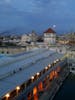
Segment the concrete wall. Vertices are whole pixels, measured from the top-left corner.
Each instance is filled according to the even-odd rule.
[[[13,47],[15,48],[7,47],[0,47],[0,53],[3,54],[15,54],[26,51],[26,50],[27,49],[22,47],[22,48],[17,47],[19,48]]]

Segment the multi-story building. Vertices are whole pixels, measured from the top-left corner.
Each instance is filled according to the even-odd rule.
[[[23,34],[21,38],[21,42],[24,43],[32,41],[31,40],[30,36],[27,34]]]
[[[48,44],[55,44],[56,42],[56,32],[52,29],[50,28],[45,31],[44,32],[44,42]]]
[[[31,37],[31,42],[36,42],[38,37],[38,35],[34,32],[36,31],[32,31],[29,35],[30,39]]]
[[[35,44],[35,42],[36,42],[38,37],[36,33],[33,31],[31,32],[33,33],[27,34],[22,35],[21,40],[21,44],[31,43]]]
[[[65,34],[58,36],[58,38],[57,42],[60,44],[71,45],[75,45],[75,33],[65,33]]]

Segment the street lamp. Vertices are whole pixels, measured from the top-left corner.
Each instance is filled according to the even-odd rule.
[[[32,76],[31,78],[33,81],[34,77],[34,76]]]
[[[45,67],[45,70],[49,69],[47,68],[49,67]]]
[[[10,94],[8,93],[5,95],[6,99],[7,100],[8,100],[8,99],[10,96]]]
[[[18,97],[18,91],[19,93],[20,88],[18,85],[16,88],[17,95]]]
[[[40,74],[39,72],[36,73],[38,77]]]
[[[51,66],[49,63],[48,67],[50,68]]]
[[[38,79],[40,74],[38,71],[36,74],[37,75],[36,78]]]
[[[55,59],[54,64],[56,64],[56,60]]]
[[[34,80],[34,76],[31,76],[31,80],[33,83]]]

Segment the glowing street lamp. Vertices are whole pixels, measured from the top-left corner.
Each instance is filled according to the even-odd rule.
[[[54,64],[56,64],[56,61],[54,61]]]
[[[20,89],[19,85],[18,87],[17,85],[16,90],[18,96],[18,93]]]
[[[20,87],[18,86],[15,88],[18,90],[20,90]]]
[[[50,68],[51,66],[49,63],[48,67]]]
[[[34,77],[34,76],[32,76],[31,78],[33,81]]]
[[[33,83],[34,77],[35,76],[31,76],[31,79]]]
[[[37,72],[37,76],[39,76],[41,74]]]
[[[6,99],[7,100],[8,100],[8,99],[10,96],[10,94],[8,93],[5,95]]]
[[[37,76],[37,80],[40,74],[38,71],[36,74]]]
[[[60,59],[55,60],[58,62],[59,60]]]
[[[45,67],[46,71],[48,68],[49,67]]]

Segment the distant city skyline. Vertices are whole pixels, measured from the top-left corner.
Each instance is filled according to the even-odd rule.
[[[0,0],[0,32],[6,31],[8,30],[12,30],[16,32],[20,32],[21,30],[21,33],[25,32],[29,32],[33,30],[34,30],[39,33],[43,32],[45,30],[50,27],[54,29],[57,33],[62,33],[66,32],[65,33],[73,31],[75,31],[75,21],[74,23],[75,17],[75,5],[74,7],[75,1],[71,0],[29,0],[31,1],[27,0]]]

